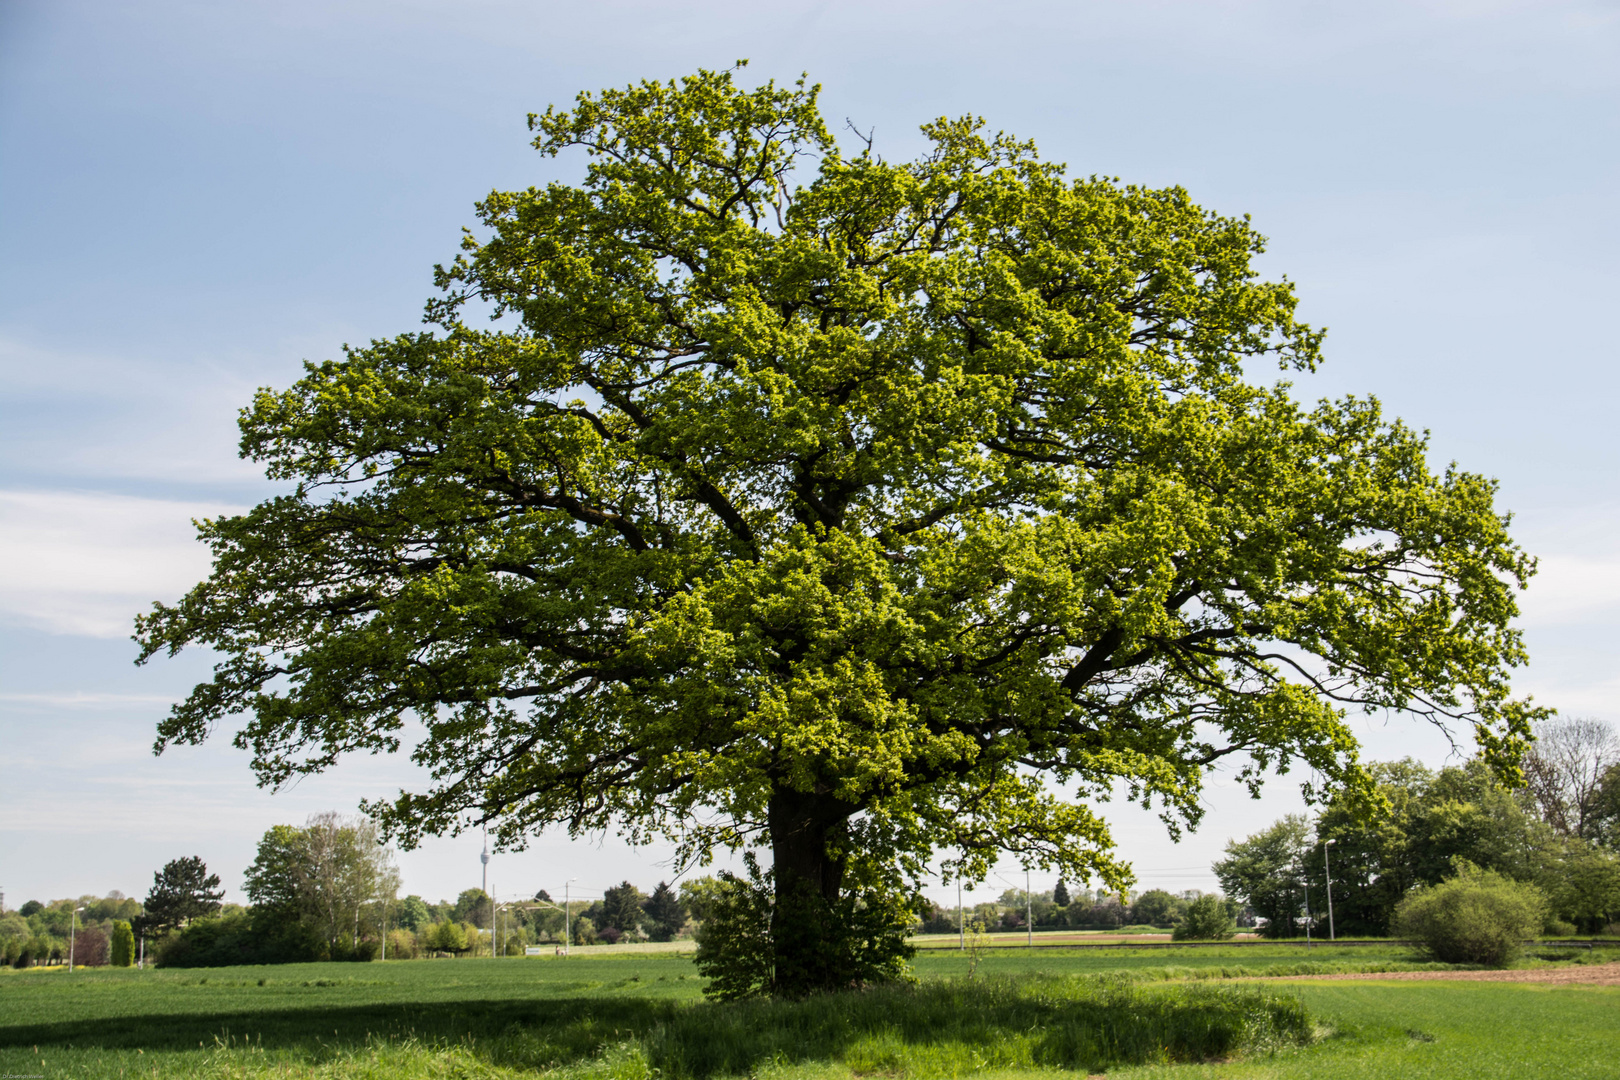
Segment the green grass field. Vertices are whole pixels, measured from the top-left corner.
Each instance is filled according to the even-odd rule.
[[[1557,988],[1484,983],[1366,982],[1217,983],[1215,975],[1414,968],[1416,959],[1400,948],[1263,946],[1213,949],[983,951],[977,959],[952,951],[923,953],[916,962],[919,986],[801,1003],[706,1004],[690,956],[674,953],[152,971],[0,972],[0,1076],[511,1077],[546,1073],[559,1080],[676,1080],[745,1076],[771,1080],[849,1080],[852,1076],[1025,1078],[1084,1069],[1124,1077],[1620,1077],[1620,991],[1607,988]],[[1212,1059],[1227,1064],[1156,1066],[1155,1061]]]

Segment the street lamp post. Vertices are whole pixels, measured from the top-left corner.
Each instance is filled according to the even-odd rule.
[[[70,916],[70,942],[69,973],[71,974],[74,969],[74,953],[76,942],[76,916],[78,912],[84,910],[83,907],[74,907]]]
[[[1304,921],[1306,936],[1307,949],[1311,949],[1311,919],[1309,899],[1308,879],[1305,875],[1303,865],[1295,864],[1300,871],[1300,879],[1302,884],[1304,895],[1305,917]]]
[[[1033,928],[1031,878],[1029,870],[1026,866],[1026,915],[1027,945],[1032,948],[1033,944]]]
[[[1323,842],[1324,860],[1325,882],[1330,928],[1330,941],[1336,940],[1331,891],[1331,877],[1329,864],[1328,849],[1329,845],[1336,842],[1336,839],[1327,839]]]

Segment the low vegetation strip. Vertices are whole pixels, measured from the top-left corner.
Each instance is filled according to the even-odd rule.
[[[622,960],[603,957],[586,963],[509,965],[504,973],[480,973],[473,964],[421,965],[468,978],[465,984],[345,980],[331,963],[254,978],[275,969],[232,969],[230,976],[149,979],[151,972],[79,982],[56,976],[12,977],[6,990],[51,991],[30,1010],[32,1022],[0,1021],[0,1073],[113,1077],[127,1074],[297,1076],[497,1074],[509,1070],[605,1080],[693,1080],[761,1075],[773,1069],[830,1069],[839,1074],[952,1077],[990,1071],[1055,1069],[1097,1071],[1129,1064],[1226,1059],[1309,1042],[1314,1028],[1293,989],[1173,981],[1139,972],[1096,975],[1031,974],[948,978],[791,1001],[752,1000],[721,1005],[696,1000],[694,981],[642,978]],[[620,978],[576,980],[519,978],[566,973],[580,976],[616,974]],[[649,956],[640,963],[673,964]]]
[[[820,995],[801,1002],[748,1002],[720,1009],[690,1009],[644,1040],[649,1065],[668,1078],[751,1075],[769,1061],[836,1061],[861,1074],[951,1077],[984,1070],[1047,1067],[1093,1071],[1129,1064],[1217,1059],[1310,1041],[1313,1027],[1297,997],[1253,988],[1151,984],[1136,978],[1028,978],[941,981],[916,987],[890,987],[859,994]]]

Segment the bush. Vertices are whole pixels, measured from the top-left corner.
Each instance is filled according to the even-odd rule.
[[[727,872],[719,874],[719,886],[708,899],[706,914],[695,934],[697,969],[709,981],[704,990],[704,995],[721,1000],[735,1000],[769,993],[773,983],[773,952],[770,933],[772,898],[767,883],[760,878],[753,863],[748,863],[755,879],[745,880]]]
[[[418,954],[418,945],[417,936],[409,930],[403,929],[394,929],[387,934],[387,957],[393,959],[415,959]]]
[[[1547,898],[1538,888],[1459,861],[1457,875],[1439,885],[1415,890],[1397,905],[1394,920],[1398,934],[1414,941],[1441,962],[1502,966],[1519,954],[1525,939],[1543,927],[1547,916]]]
[[[914,918],[911,908],[900,894],[876,888],[844,895],[831,903],[808,887],[784,898],[776,897],[769,871],[762,875],[750,857],[748,881],[723,871],[720,885],[697,935],[696,966],[709,981],[703,993],[722,1002],[763,995],[795,997],[810,993],[855,988],[909,979],[907,962],[916,950],[907,939]],[[795,957],[795,965],[783,964],[783,957]]]
[[[1577,927],[1572,923],[1555,918],[1549,918],[1543,928],[1543,936],[1560,937],[1573,936],[1577,931]]]
[[[124,920],[114,920],[110,944],[110,964],[115,967],[132,967],[135,961],[135,940],[131,924]]]
[[[1236,928],[1225,901],[1211,893],[1200,897],[1189,904],[1181,921],[1173,929],[1172,940],[1227,940],[1235,936]]]

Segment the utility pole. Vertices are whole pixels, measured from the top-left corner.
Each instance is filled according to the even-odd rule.
[[[1328,839],[1323,842],[1324,858],[1325,881],[1330,928],[1330,941],[1336,940],[1331,892],[1331,878],[1328,854],[1328,846],[1334,843],[1337,839]]]
[[[1030,870],[1026,866],[1026,915],[1027,945],[1033,948],[1033,931],[1032,900]]]
[[[570,955],[571,949],[571,924],[570,889],[572,881],[578,879],[568,879],[565,883],[565,902],[564,906],[565,918],[565,928],[564,957]]]
[[[959,950],[965,951],[965,926],[962,893],[962,887],[960,877],[958,877],[957,883],[959,926]]]

